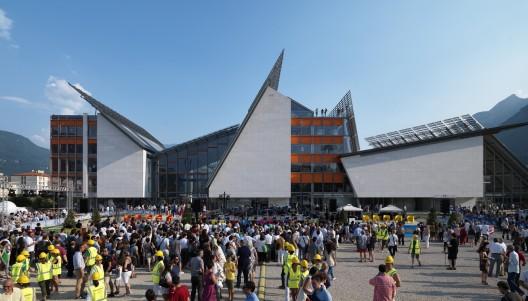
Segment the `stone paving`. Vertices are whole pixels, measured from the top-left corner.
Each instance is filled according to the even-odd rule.
[[[457,271],[447,271],[444,263],[445,257],[442,252],[442,243],[432,243],[430,249],[424,249],[421,257],[423,266],[411,269],[410,262],[410,255],[403,248],[396,256],[396,266],[402,280],[402,286],[398,291],[396,300],[402,301],[423,300],[433,301],[440,300],[501,300],[496,286],[497,278],[488,279],[490,286],[480,285],[480,276],[478,268],[478,255],[473,247],[460,247]],[[330,289],[334,301],[361,300],[372,300],[373,288],[368,284],[368,280],[377,274],[377,266],[382,263],[387,253],[375,253],[375,263],[358,263],[358,255],[355,251],[355,247],[349,244],[341,244],[338,253],[338,264],[335,269],[336,280]],[[265,300],[284,300],[284,291],[277,288],[280,284],[280,267],[275,263],[271,263],[266,266],[265,277]],[[144,269],[139,268],[137,278],[132,279],[132,295],[128,297],[109,298],[109,299],[144,300],[144,292],[151,287],[150,276]],[[73,300],[74,280],[65,278],[61,288],[62,292],[57,295],[52,295],[50,300]],[[183,282],[189,286],[190,275],[186,272],[182,277]],[[236,290],[236,300],[244,300],[241,290]],[[256,283],[260,280],[257,276]],[[32,277],[32,282],[36,278]]]

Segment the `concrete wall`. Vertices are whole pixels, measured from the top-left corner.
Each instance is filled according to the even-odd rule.
[[[146,192],[146,175],[147,153],[103,116],[98,113],[97,121],[97,198],[141,198],[150,197]]]
[[[216,198],[224,192],[234,198],[289,198],[291,194],[290,174],[291,156],[291,99],[268,87],[234,145],[210,186],[208,196]]]
[[[342,158],[342,163],[359,198],[437,198],[442,197],[446,198],[483,197],[483,137],[474,137],[420,145],[368,154],[361,154]]]

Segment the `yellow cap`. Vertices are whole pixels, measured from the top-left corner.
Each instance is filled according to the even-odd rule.
[[[39,255],[39,259],[47,259],[47,254],[45,252],[41,252]]]
[[[300,264],[302,266],[300,267],[307,268],[308,268],[308,261],[306,260],[302,260]]]
[[[91,239],[89,241],[88,239],[88,244],[89,246],[93,246],[95,243],[95,241]]]
[[[54,245],[50,245],[49,247],[48,245],[48,251],[51,251],[55,249],[55,246]]]
[[[56,248],[52,250],[51,253],[55,255],[60,255],[60,250]]]
[[[300,262],[298,258],[297,257],[293,257],[292,260],[292,264],[299,264]]]
[[[94,272],[92,276],[92,280],[100,280],[101,278],[101,276],[99,272]]]
[[[26,256],[24,257],[29,257],[30,255],[30,254],[27,250],[23,250],[21,253],[21,255]]]
[[[29,284],[29,277],[25,275],[21,275],[21,277],[20,275],[17,281],[20,284]]]
[[[314,260],[322,260],[321,255],[320,254],[316,254],[314,257]]]
[[[413,239],[416,239],[414,240],[418,239],[418,235],[414,234],[416,235],[413,235]]]
[[[287,249],[289,251],[295,251],[295,246],[292,244],[288,244]]]
[[[103,259],[102,256],[98,254],[98,256],[97,254],[95,260],[98,261]]]
[[[164,255],[162,251],[160,250],[158,250],[155,254],[156,257],[164,257]]]
[[[394,258],[391,256],[387,256],[385,260],[385,264],[393,264],[394,262]]]
[[[25,261],[26,257],[25,256],[21,254],[22,255],[18,255],[16,258],[17,263],[18,262],[22,262]]]

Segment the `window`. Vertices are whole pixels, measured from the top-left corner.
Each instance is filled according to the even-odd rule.
[[[88,161],[88,172],[97,172],[97,160],[94,158],[89,158]]]
[[[77,172],[81,172],[83,171],[83,167],[82,160],[76,160],[76,170]]]
[[[94,125],[90,125],[88,128],[88,137],[92,138],[96,138],[97,134],[97,127]]]
[[[54,154],[58,153],[59,149],[59,145],[55,144],[52,144],[51,147],[51,153]]]
[[[60,153],[65,154],[67,153],[68,146],[66,145],[68,144],[60,144]]]
[[[51,135],[54,136],[58,136],[60,132],[60,128],[58,126],[55,126],[51,127]]]
[[[83,145],[81,144],[76,144],[76,153],[78,154],[82,154],[83,152]]]
[[[291,152],[294,153],[311,153],[311,145],[309,144],[292,144],[291,147]]]
[[[97,144],[88,144],[88,154],[97,154]]]
[[[76,148],[75,144],[68,144],[68,153],[71,154],[75,153],[76,152]]]

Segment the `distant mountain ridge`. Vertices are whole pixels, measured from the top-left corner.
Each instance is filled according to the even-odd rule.
[[[474,117],[484,126],[488,128],[517,123],[528,122],[528,98],[521,98],[514,94],[496,104],[492,109],[474,114]],[[528,126],[504,131],[498,134],[497,137],[521,162],[528,166]]]
[[[0,172],[6,175],[12,175],[16,173],[25,172],[38,169],[48,171],[49,167],[49,150],[38,146],[25,137],[11,132],[0,130]]]

